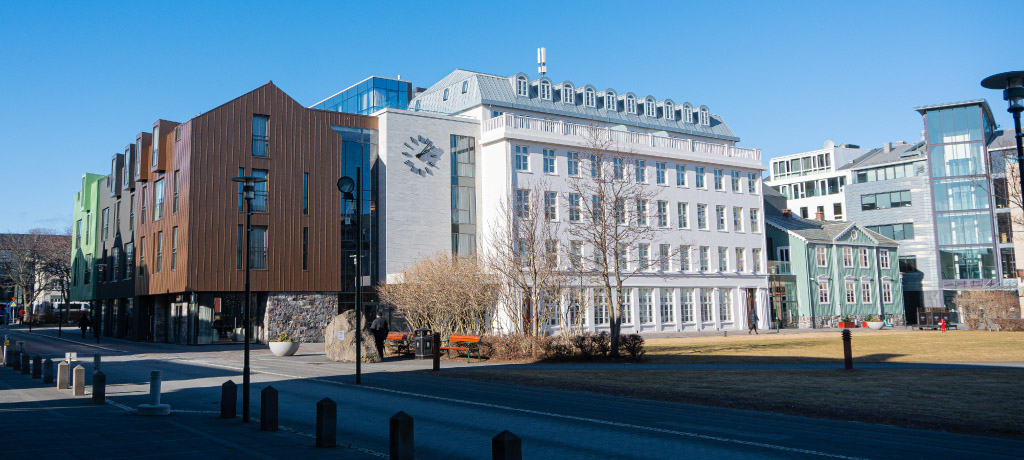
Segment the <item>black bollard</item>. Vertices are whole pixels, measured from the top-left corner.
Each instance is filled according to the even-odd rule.
[[[853,368],[852,358],[851,339],[851,333],[848,329],[844,329],[841,334],[842,334],[842,338],[844,350],[844,364],[846,370],[852,370]]]
[[[5,346],[4,349],[4,365],[7,367],[14,368],[14,354],[15,352],[13,346]]]
[[[413,418],[407,414],[400,411],[391,417],[389,421],[389,431],[390,435],[389,450],[391,460],[414,460],[414,441]]]
[[[260,429],[264,431],[274,431],[278,430],[278,391],[271,386],[269,386],[261,391]]]
[[[320,448],[335,447],[336,443],[337,419],[337,405],[330,398],[325,398],[316,403],[316,447]]]
[[[11,354],[10,358],[12,363],[11,365],[14,371],[19,371],[21,368],[21,353],[15,349]]]
[[[21,374],[30,374],[31,369],[30,368],[30,358],[28,353],[24,352],[21,355]]]
[[[222,384],[220,416],[222,418],[233,418],[236,416],[237,398],[237,386],[233,381],[229,380]]]
[[[105,388],[106,382],[105,375],[100,370],[93,373],[93,380],[92,403],[96,405],[100,405],[105,404]]]
[[[53,384],[54,372],[54,365],[52,359],[48,358],[43,362],[43,384]]]
[[[492,438],[492,460],[522,460],[522,456],[521,439],[509,431],[505,430]]]
[[[432,351],[433,371],[439,371],[440,367],[440,333],[434,333],[432,339]]]
[[[40,355],[36,355],[32,360],[32,365],[31,374],[33,379],[41,379],[41,371],[42,371],[41,367],[42,363]]]

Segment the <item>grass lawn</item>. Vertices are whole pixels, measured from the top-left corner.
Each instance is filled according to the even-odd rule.
[[[645,340],[648,362],[661,363],[774,363],[835,362],[844,359],[840,332],[831,332],[796,334],[764,334],[753,336],[740,332],[728,337],[654,338]],[[851,343],[855,362],[914,362],[923,363],[946,362],[1024,362],[1024,334],[1018,333],[978,331],[952,331],[944,333],[925,331],[884,330],[880,331],[853,331]]]
[[[481,367],[473,369],[449,369],[442,371],[444,376],[620,395],[639,398],[792,414],[979,435],[1024,439],[1024,399],[1019,396],[1024,369],[872,370],[700,370],[549,370]],[[749,335],[742,333],[727,337],[653,338],[646,341],[648,363],[779,363],[842,362],[843,351],[839,332],[818,333]],[[949,332],[888,330],[880,331],[853,331],[852,348],[855,362],[984,363],[1024,361],[1024,334],[980,331],[953,331]]]
[[[557,370],[492,369],[479,368],[472,370],[448,369],[441,372],[445,376],[582,391],[590,391],[639,398],[846,420],[922,429],[943,430],[967,434],[1024,439],[1024,398],[1019,397],[1020,382],[1024,379],[1024,370],[852,370],[775,371]]]

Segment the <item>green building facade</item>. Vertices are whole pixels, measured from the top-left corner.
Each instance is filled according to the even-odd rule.
[[[781,327],[816,328],[835,327],[844,316],[859,323],[870,316],[884,317],[894,325],[905,324],[901,276],[899,271],[897,242],[851,222],[826,222],[782,215],[766,217],[766,233],[769,262],[773,320],[781,320]]]
[[[82,177],[82,183],[80,191],[75,194],[72,227],[72,270],[70,295],[72,301],[83,301],[92,302],[98,299],[98,283],[96,262],[99,254],[99,229],[101,216],[99,214],[101,181],[106,179],[106,175],[86,173]]]

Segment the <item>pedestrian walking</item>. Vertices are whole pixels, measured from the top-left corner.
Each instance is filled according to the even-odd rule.
[[[755,334],[759,334],[757,330],[757,323],[759,319],[755,309],[751,308],[748,314],[748,336],[752,332]]]
[[[378,312],[376,319],[371,324],[370,329],[374,336],[375,345],[381,359],[383,362],[384,356],[384,344],[389,331],[389,326],[387,320]]]
[[[82,334],[82,338],[85,340],[87,332],[91,325],[91,321],[87,312],[80,317],[78,324],[78,326],[81,330]]]

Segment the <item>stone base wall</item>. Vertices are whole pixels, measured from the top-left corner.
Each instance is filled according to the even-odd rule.
[[[323,343],[327,326],[337,313],[338,303],[337,293],[311,292],[302,293],[271,293],[267,295],[266,311],[264,319],[265,335],[260,336],[266,341],[275,341],[281,332],[286,332],[291,339],[304,343]]]
[[[813,318],[813,328],[819,329],[822,328],[836,328],[843,316],[820,316]],[[880,317],[887,319],[895,327],[901,327],[906,325],[904,314],[888,314]],[[812,328],[812,317],[800,317],[798,327],[802,329]],[[849,315],[851,321],[859,324],[867,319],[868,315]]]

